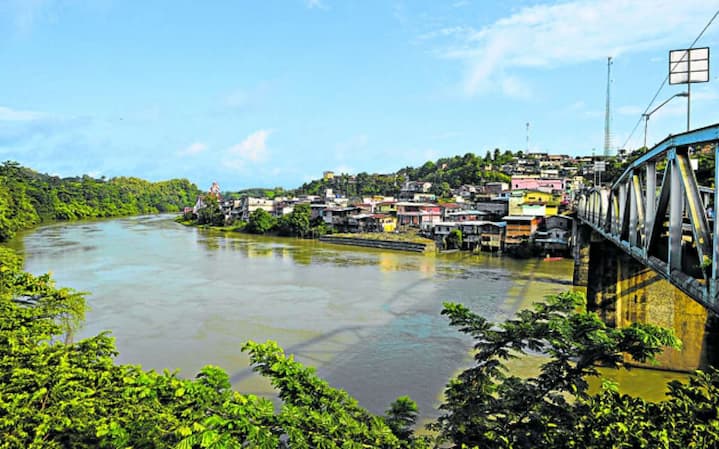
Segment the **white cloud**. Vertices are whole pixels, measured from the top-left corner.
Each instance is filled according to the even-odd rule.
[[[16,32],[23,34],[28,33],[38,21],[45,20],[51,16],[56,2],[53,0],[11,0],[4,2],[0,2],[0,14],[11,20]]]
[[[207,144],[200,142],[194,142],[187,147],[179,151],[177,155],[184,156],[190,156],[199,154],[207,150],[208,148]]]
[[[258,162],[264,160],[267,155],[267,140],[272,131],[270,130],[258,130],[251,134],[240,143],[232,146],[226,152],[228,157],[224,162],[226,166],[237,169],[245,167],[246,163],[251,162]]]
[[[47,117],[46,115],[38,112],[32,111],[26,111],[14,109],[6,107],[0,106],[0,122],[4,121],[9,122],[23,122],[39,120]]]
[[[462,90],[467,94],[472,95],[500,87],[507,94],[514,93],[519,82],[512,71],[523,68],[555,67],[646,50],[688,45],[716,9],[716,5],[702,0],[688,0],[681,2],[673,0],[576,0],[566,2],[525,7],[514,13],[478,30],[465,27],[448,28],[437,32],[437,36],[446,36],[452,41],[439,53],[442,57],[459,60],[467,66]]]
[[[23,110],[0,106],[0,146],[7,147],[14,147],[22,143],[26,143],[34,139],[43,138],[68,132],[82,126],[88,126],[93,120],[89,117],[82,117],[64,116],[29,110]]]
[[[305,0],[305,3],[308,8],[313,9],[326,9],[326,7],[321,0]]]

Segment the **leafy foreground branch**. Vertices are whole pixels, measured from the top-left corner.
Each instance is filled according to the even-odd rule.
[[[717,415],[719,400],[719,372],[711,368],[707,373],[697,372],[687,384],[671,382],[667,401],[653,403],[618,393],[616,385],[606,381],[600,393],[593,395],[588,392],[587,377],[598,376],[597,365],[618,368],[624,367],[624,354],[628,354],[637,362],[651,361],[665,346],[679,348],[680,343],[671,331],[647,324],[637,324],[621,329],[608,328],[596,314],[576,311],[584,305],[583,297],[572,292],[547,298],[546,302],[518,313],[517,317],[500,324],[491,323],[461,305],[446,303],[443,313],[449,317],[451,324],[475,339],[475,365],[462,373],[447,386],[445,403],[441,407],[443,414],[432,427],[440,433],[442,441],[447,445],[486,448],[706,448],[719,446],[719,421]],[[541,353],[547,356],[538,376],[524,379],[512,375],[505,365],[508,360],[530,352]]]
[[[56,288],[50,276],[34,276],[21,270],[21,260],[9,250],[0,250],[0,448],[301,448],[428,448],[433,443],[412,433],[418,410],[409,397],[398,398],[383,417],[369,413],[344,391],[333,388],[280,349],[275,343],[247,343],[244,347],[256,372],[270,379],[282,402],[278,408],[270,400],[233,391],[226,372],[208,365],[193,379],[181,379],[176,373],[144,371],[139,366],[114,364],[116,353],[113,340],[105,334],[74,343],[65,338],[80,324],[84,311],[84,296],[71,290]],[[530,447],[566,448],[601,447],[715,447],[719,442],[717,411],[719,375],[715,370],[695,375],[688,384],[672,383],[667,402],[651,403],[621,395],[609,387],[596,395],[587,394],[586,375],[596,375],[595,364],[621,366],[625,351],[638,360],[650,359],[665,345],[678,346],[671,332],[650,326],[636,326],[626,329],[607,329],[595,315],[574,312],[582,298],[565,293],[500,325],[491,324],[462,306],[447,304],[444,312],[452,324],[476,339],[476,364],[449,383],[441,417],[435,425],[441,447],[519,448]],[[522,379],[510,375],[503,362],[527,351],[540,351],[548,357],[538,378]]]

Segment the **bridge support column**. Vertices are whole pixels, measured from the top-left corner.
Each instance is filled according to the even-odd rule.
[[[651,269],[647,268],[629,256],[623,254],[618,258],[617,281],[617,296],[618,300],[616,322],[617,326],[624,327],[636,322],[653,324],[673,329],[676,335],[681,339],[684,347],[680,350],[667,349],[657,357],[658,365],[648,365],[671,370],[689,371],[715,364],[719,361],[717,339],[719,324],[716,317],[700,304]]]
[[[574,269],[573,276],[573,282],[574,290],[582,293],[586,295],[589,275],[590,251],[590,242],[591,228],[585,225],[579,224],[577,220],[573,220],[573,235],[575,239],[573,246]]]
[[[575,282],[586,280],[585,288],[587,296],[587,309],[595,312],[611,327],[626,327],[636,322],[653,324],[673,329],[683,343],[683,349],[679,351],[668,349],[657,357],[657,363],[644,366],[669,370],[690,371],[710,365],[716,365],[719,360],[719,320],[702,306],[651,269],[644,266],[610,242],[592,238],[591,232],[588,238],[583,240],[583,247],[577,241],[575,257]],[[579,229],[576,235],[581,236],[583,231]]]

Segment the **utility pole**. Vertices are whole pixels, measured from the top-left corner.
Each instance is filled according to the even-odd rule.
[[[606,94],[605,117],[605,128],[604,151],[604,156],[606,157],[610,155],[611,142],[610,125],[610,111],[611,73],[612,57],[610,56],[607,61],[607,83]]]
[[[594,169],[595,159],[595,148],[592,148],[592,163],[593,181],[593,185],[596,186],[597,184],[597,173],[595,167]]]

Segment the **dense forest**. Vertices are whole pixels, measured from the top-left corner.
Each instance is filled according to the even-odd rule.
[[[200,190],[186,179],[176,179],[154,183],[131,177],[104,178],[96,179],[89,176],[64,178],[42,174],[13,162],[6,161],[0,167],[0,241],[9,240],[17,231],[45,221],[122,216],[151,213],[180,211],[184,206],[193,205]]]

